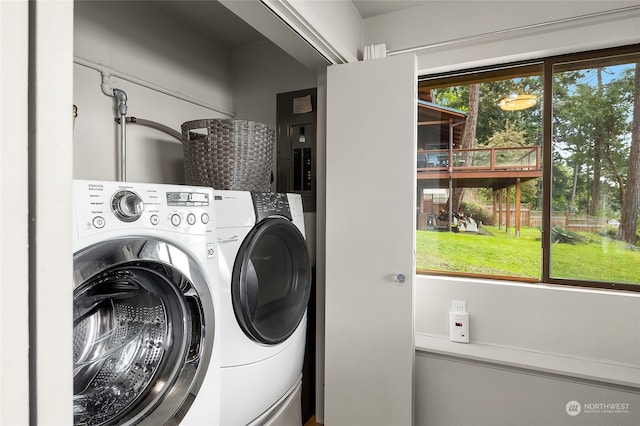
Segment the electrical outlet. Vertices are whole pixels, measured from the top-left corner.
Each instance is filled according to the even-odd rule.
[[[450,340],[454,342],[469,343],[469,314],[465,312],[463,313],[449,312]]]
[[[465,301],[454,300],[453,302],[452,300],[452,312],[457,313],[463,313],[467,312],[467,302]]]

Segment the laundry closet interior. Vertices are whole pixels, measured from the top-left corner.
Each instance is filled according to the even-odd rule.
[[[109,227],[110,210],[91,206],[94,217],[84,217],[82,196],[95,200],[114,191],[116,197],[139,196],[140,211],[131,222],[149,222],[158,229],[163,229],[164,214],[172,219],[167,231],[184,230],[185,220],[192,220],[190,229],[206,227],[207,233],[217,232],[220,280],[229,280],[239,267],[233,262],[238,251],[247,250],[248,273],[249,298],[259,282],[278,281],[258,265],[261,258],[277,259],[282,243],[290,257],[281,261],[303,275],[292,278],[300,294],[286,296],[289,304],[294,297],[304,301],[290,331],[278,329],[259,316],[268,312],[266,299],[279,298],[283,288],[264,292],[247,302],[248,318],[240,319],[242,308],[228,306],[212,287],[215,310],[213,318],[192,320],[204,330],[201,343],[190,343],[195,349],[213,336],[214,343],[209,368],[194,403],[182,420],[185,424],[268,424],[287,424],[292,414],[277,415],[270,413],[288,397],[303,422],[313,414],[315,385],[314,345],[315,337],[312,289],[315,237],[315,203],[306,191],[304,209],[301,198],[283,195],[250,198],[246,191],[257,191],[256,187],[214,188],[239,190],[210,193],[193,186],[176,187],[185,183],[185,155],[181,131],[182,124],[202,120],[240,120],[272,128],[275,139],[277,97],[283,95],[291,109],[296,95],[306,100],[305,112],[315,111],[316,72],[290,56],[218,2],[145,1],[141,2],[74,2],[73,94],[74,114],[73,160],[74,198],[81,233],[86,219],[90,233],[103,226],[103,214]],[[264,211],[264,217],[283,214],[301,229],[273,231],[260,230],[255,243],[242,242],[248,232],[242,215],[253,213],[254,206],[273,206],[278,211]],[[93,325],[74,328],[74,361],[76,370],[86,369],[85,377],[96,373],[84,366],[97,356],[77,350],[75,341],[92,332]],[[83,379],[76,379],[74,411],[91,411],[95,394]],[[288,174],[277,166],[278,156],[274,145],[271,183],[260,187],[261,192],[294,192],[276,180]],[[154,413],[123,415],[113,412],[103,416],[111,421],[164,421]],[[237,319],[255,334],[255,342],[240,343],[247,338],[240,331],[227,326]],[[315,128],[302,129],[308,124],[295,124],[300,142],[315,140]],[[93,304],[74,294],[74,308]],[[92,414],[75,414],[75,420],[83,424]],[[75,254],[74,269],[78,275],[78,262],[92,263]],[[111,395],[101,403],[123,404]],[[221,408],[204,398],[216,398],[219,391]],[[159,192],[160,207],[154,208],[155,192]],[[298,234],[303,236],[302,243],[291,242]],[[141,243],[137,242],[125,250],[136,250]],[[74,314],[74,326],[84,314]],[[216,209],[207,209],[215,204],[230,206]],[[179,211],[186,201],[191,210]],[[213,391],[213,380],[223,383]],[[96,290],[85,290],[90,299]],[[130,232],[146,234],[146,228]],[[275,226],[287,227],[286,219]],[[224,346],[219,356],[215,345]],[[209,418],[220,411],[221,419]],[[96,322],[121,314],[113,313]],[[280,276],[280,271],[272,270],[271,275]],[[201,244],[185,239],[184,244]],[[161,402],[159,411],[169,403]],[[300,383],[291,391],[291,383]],[[143,256],[138,263],[150,260]]]

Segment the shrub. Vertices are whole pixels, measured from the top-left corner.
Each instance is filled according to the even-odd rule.
[[[577,233],[558,227],[554,226],[552,229],[552,243],[567,243],[569,244],[588,243],[587,239]]]

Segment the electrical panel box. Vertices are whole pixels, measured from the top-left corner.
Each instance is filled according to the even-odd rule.
[[[304,211],[315,211],[316,205],[316,153],[317,149],[316,136],[316,96],[317,90],[315,88],[292,92],[277,94],[277,127],[276,131],[277,147],[277,162],[276,188],[277,192],[290,192],[302,194]]]

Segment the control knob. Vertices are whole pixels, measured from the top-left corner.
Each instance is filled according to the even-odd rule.
[[[133,222],[140,218],[144,209],[144,203],[141,197],[134,192],[127,190],[121,190],[114,194],[111,205],[112,210],[117,218],[124,222]]]

